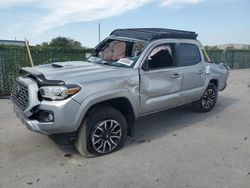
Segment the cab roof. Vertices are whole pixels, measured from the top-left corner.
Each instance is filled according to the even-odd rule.
[[[191,31],[178,30],[162,28],[130,28],[126,29],[117,29],[113,31],[110,35],[111,36],[125,37],[130,38],[148,41],[151,41],[159,39],[170,38],[189,39],[196,39],[198,35],[195,32]]]

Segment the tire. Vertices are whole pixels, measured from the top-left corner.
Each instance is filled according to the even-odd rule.
[[[100,106],[91,110],[87,117],[83,122],[80,128],[78,135],[78,139],[75,144],[77,149],[79,153],[87,157],[94,155],[95,156],[99,156],[108,154],[116,151],[122,148],[125,142],[127,134],[127,122],[125,118],[121,112],[114,108],[107,106]]]
[[[209,83],[208,87],[207,88],[200,99],[192,103],[193,110],[197,112],[208,112],[212,110],[216,103],[218,95],[218,90],[216,86],[212,83]]]

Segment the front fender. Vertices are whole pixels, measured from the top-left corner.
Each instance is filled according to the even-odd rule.
[[[139,116],[139,96],[137,97],[127,90],[125,89],[117,89],[115,90],[109,90],[96,93],[89,96],[84,99],[80,106],[75,118],[75,120],[73,124],[74,128],[74,130],[77,130],[80,126],[84,117],[87,112],[93,105],[113,99],[118,98],[127,98],[130,103],[132,107],[136,118]]]

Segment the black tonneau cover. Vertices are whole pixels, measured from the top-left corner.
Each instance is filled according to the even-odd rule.
[[[128,29],[117,29],[113,31],[110,35],[122,37],[125,37],[137,39],[148,41],[157,40],[155,39],[172,38],[191,39],[196,39],[198,35],[194,32],[190,31],[177,30],[161,28],[132,28]]]

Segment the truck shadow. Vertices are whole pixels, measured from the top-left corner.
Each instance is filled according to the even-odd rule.
[[[170,135],[177,136],[176,131],[183,128],[191,126],[212,117],[215,118],[219,118],[221,113],[227,108],[233,104],[238,101],[237,99],[223,96],[219,96],[218,100],[216,105],[212,111],[205,113],[201,113],[193,112],[191,104],[189,104],[174,108],[143,117],[138,119],[136,123],[135,133],[134,137],[128,137],[125,147],[134,146],[138,144],[149,142],[160,137]]]

